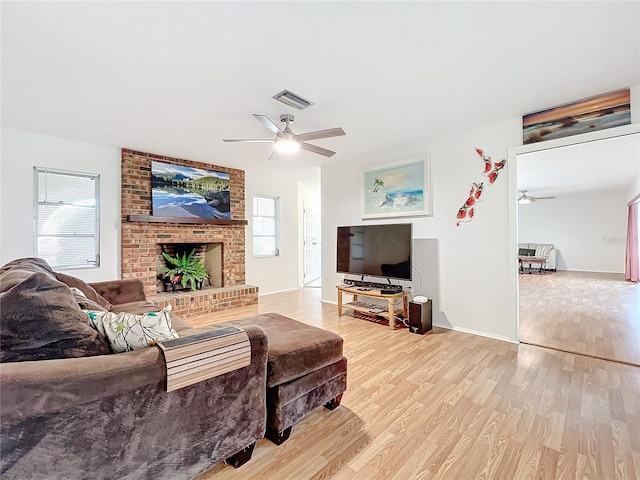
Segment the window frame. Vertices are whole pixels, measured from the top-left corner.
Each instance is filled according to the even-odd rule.
[[[94,193],[95,197],[94,218],[94,235],[85,237],[94,239],[95,249],[95,260],[87,260],[87,264],[77,265],[66,265],[62,266],[54,265],[50,259],[46,259],[56,271],[70,270],[89,269],[99,268],[101,263],[100,248],[100,174],[70,171],[51,168],[34,166],[33,169],[34,174],[33,178],[34,186],[33,199],[33,249],[35,258],[39,256],[38,247],[38,242],[39,238],[52,235],[40,235],[39,228],[39,213],[40,206],[46,204],[46,199],[41,204],[39,187],[41,174],[50,175],[57,175],[88,178],[94,180]],[[62,238],[72,238],[77,237],[77,235],[58,235]]]
[[[279,208],[280,202],[280,198],[276,196],[261,194],[253,194],[252,199],[252,253],[254,258],[265,258],[280,257],[280,212]],[[257,235],[255,231],[255,217],[274,219],[275,233],[274,235]],[[275,252],[267,254],[256,254],[255,247],[255,239],[258,237],[266,237],[275,239]],[[274,216],[257,215],[255,207],[256,199],[266,199],[274,201]]]

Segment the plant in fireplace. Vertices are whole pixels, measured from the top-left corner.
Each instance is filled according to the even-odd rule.
[[[202,287],[204,280],[209,277],[200,257],[195,256],[195,247],[188,255],[185,251],[182,255],[178,252],[174,257],[165,252],[161,253],[167,262],[168,267],[161,267],[160,272],[168,281],[167,285],[168,289],[175,290],[180,284],[184,290],[190,287],[193,291]]]

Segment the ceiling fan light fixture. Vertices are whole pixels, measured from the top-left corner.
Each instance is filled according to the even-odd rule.
[[[271,97],[287,105],[297,109],[302,110],[314,105],[314,103],[309,101],[290,91],[286,89]]]
[[[518,201],[519,204],[528,204],[532,203],[532,201],[529,197],[525,196],[522,196]]]
[[[300,143],[294,139],[290,138],[277,138],[275,142],[275,148],[278,152],[286,154],[292,154],[296,152],[300,149]]]

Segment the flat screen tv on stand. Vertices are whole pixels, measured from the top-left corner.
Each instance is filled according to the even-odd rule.
[[[411,262],[412,248],[412,223],[392,224],[345,226],[337,226],[337,273],[360,276],[363,284],[365,276],[371,277],[386,278],[388,283],[391,284],[391,279],[410,281],[412,277],[412,266]]]

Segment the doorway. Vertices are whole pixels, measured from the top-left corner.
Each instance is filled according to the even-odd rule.
[[[321,287],[321,219],[320,208],[305,200],[303,203],[303,285],[307,287]]]
[[[522,342],[559,350],[636,365],[640,365],[640,284],[625,282],[622,270],[624,261],[623,244],[626,233],[594,223],[590,228],[598,233],[589,246],[588,227],[584,234],[563,231],[564,223],[558,214],[554,230],[544,223],[545,216],[562,210],[567,214],[571,203],[577,208],[592,209],[599,193],[606,196],[606,192],[575,193],[566,201],[554,183],[563,174],[558,170],[557,155],[565,147],[591,144],[595,148],[608,143],[599,141],[625,137],[634,141],[637,149],[640,128],[636,124],[607,131],[554,141],[514,148],[509,151],[510,215],[513,220],[511,262],[514,269],[514,293],[518,340]],[[521,188],[531,187],[520,182],[520,175],[525,173],[526,163],[520,161],[529,153],[535,153],[540,159],[545,151],[555,158],[555,170],[537,173],[540,178],[550,179],[547,185],[543,180],[533,194],[542,197],[557,197],[558,200],[544,200],[534,204],[538,210],[535,216],[530,209],[524,213],[517,201]],[[518,243],[555,243],[558,271],[545,275],[520,275],[517,271]],[[617,251],[620,267],[611,268],[599,265],[605,252]],[[618,189],[619,208],[610,215],[626,216],[626,188]],[[565,182],[578,181],[592,162],[585,161],[582,154],[583,162]],[[596,162],[602,168],[602,159],[606,158],[607,168],[615,168],[616,155],[609,153]],[[535,229],[530,224],[523,228],[520,222],[536,219]],[[635,151],[636,168],[640,157]],[[606,172],[602,171],[601,178],[603,184]],[[631,178],[638,177],[637,169]]]

